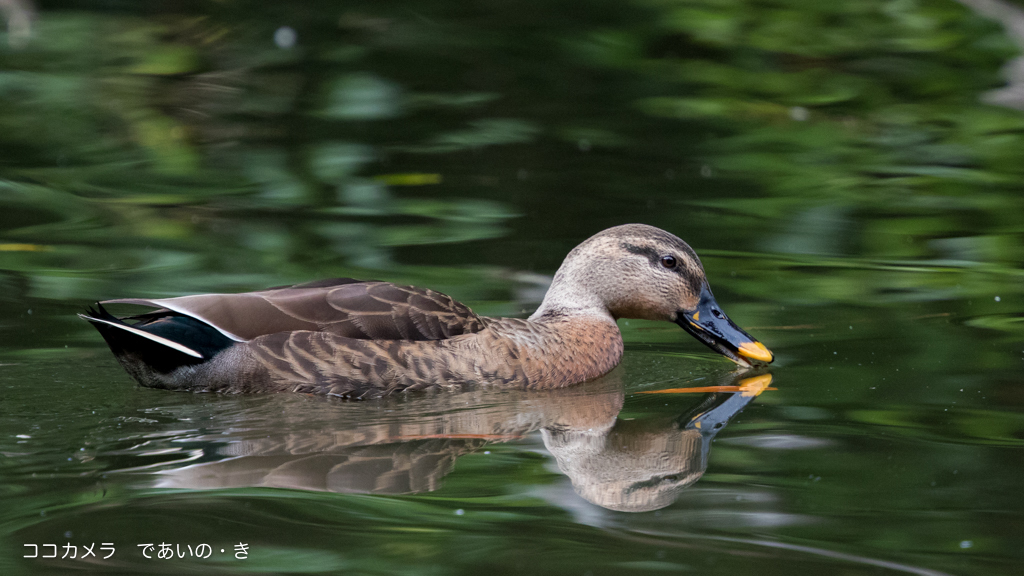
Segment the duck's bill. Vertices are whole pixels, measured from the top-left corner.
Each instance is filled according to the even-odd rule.
[[[749,367],[756,363],[771,363],[774,358],[772,353],[763,345],[733,323],[721,310],[707,285],[703,285],[700,302],[695,310],[678,311],[676,322],[681,327],[710,348],[742,366]]]

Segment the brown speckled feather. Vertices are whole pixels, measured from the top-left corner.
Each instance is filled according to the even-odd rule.
[[[254,339],[242,346],[256,366],[255,374],[265,374],[273,390],[320,394],[359,399],[438,386],[448,386],[479,382],[531,388],[552,388],[592,379],[604,374],[618,363],[624,348],[616,325],[606,320],[554,322],[542,325],[518,319],[484,319],[488,327],[477,333],[434,341],[380,341],[345,338],[326,332],[301,331],[272,334]]]
[[[152,306],[173,311],[202,320],[236,341],[244,341],[273,333],[304,330],[324,332],[347,338],[381,340],[438,340],[482,330],[484,324],[468,307],[443,294],[431,290],[382,282],[362,282],[350,279],[334,279],[241,294],[207,294],[164,299],[121,299],[105,301],[105,304],[125,303]]]

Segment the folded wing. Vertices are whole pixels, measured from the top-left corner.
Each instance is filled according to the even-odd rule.
[[[135,318],[141,319],[171,312],[191,317],[210,325],[234,341],[246,341],[267,334],[302,330],[326,332],[346,338],[381,340],[441,340],[482,330],[485,326],[479,317],[464,305],[443,294],[430,290],[381,282],[367,282],[341,278],[238,294],[208,294],[162,299],[120,299],[105,301],[104,304],[138,304],[161,309]]]

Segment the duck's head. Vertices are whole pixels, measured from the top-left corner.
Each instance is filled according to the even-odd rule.
[[[754,362],[771,363],[774,357],[767,348],[733,323],[723,312],[713,296],[698,256],[684,241],[665,231],[648,225],[628,224],[607,229],[591,237],[571,251],[558,271],[542,305],[533,318],[551,314],[603,312],[614,318],[633,318],[674,322],[712,349],[743,366],[749,366]]]

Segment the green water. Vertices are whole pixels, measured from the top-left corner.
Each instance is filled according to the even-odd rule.
[[[27,2],[2,3],[9,30],[0,34],[0,570],[5,574],[121,573],[568,574],[1015,574],[1022,562],[1024,458],[1024,102],[1005,91],[1000,69],[1018,55],[1013,6],[1000,24],[951,1],[523,1],[481,2],[42,3],[26,21]],[[246,290],[336,276],[380,279],[442,290],[484,315],[528,315],[568,249],[604,227],[629,222],[654,224],[685,238],[701,256],[717,299],[731,317],[776,353],[771,387],[758,396],[644,393],[666,389],[737,384],[734,368],[673,325],[621,320],[627,350],[621,367],[597,382],[550,394],[478,389],[351,403],[289,395],[248,397],[178,394],[137,388],[78,313],[97,299]],[[694,428],[702,413],[729,425],[702,435]]]

